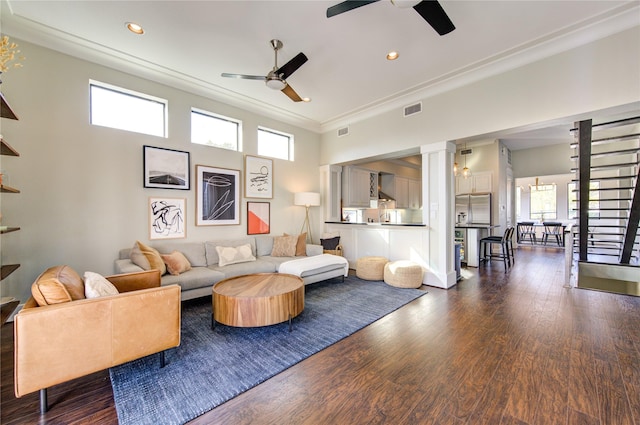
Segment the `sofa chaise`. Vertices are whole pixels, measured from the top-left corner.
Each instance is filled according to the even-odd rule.
[[[250,236],[237,239],[215,240],[200,242],[163,241],[154,243],[150,248],[156,251],[164,258],[177,252],[183,255],[188,262],[187,270],[175,274],[167,273],[162,275],[161,282],[162,286],[176,284],[181,287],[181,299],[186,300],[211,295],[212,285],[224,279],[245,274],[278,272],[284,264],[287,272],[300,276],[306,284],[338,277],[345,277],[348,273],[348,261],[342,257],[323,253],[322,245],[307,244],[300,253],[300,243],[297,244],[297,252],[290,252],[294,255],[283,255],[278,245],[283,237],[265,236]],[[120,249],[119,257],[115,262],[115,273],[124,273],[140,271],[145,268],[135,262],[136,244],[134,248]],[[220,254],[229,251],[239,253],[243,248],[247,251],[245,256],[238,254],[240,260],[221,261]]]

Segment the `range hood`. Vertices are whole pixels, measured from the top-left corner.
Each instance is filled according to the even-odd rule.
[[[381,201],[395,201],[395,199],[382,191],[382,175],[394,177],[393,176],[393,174],[380,171],[378,174],[378,200]]]
[[[383,201],[396,201],[393,197],[382,191],[383,184],[382,179],[383,181],[383,175],[392,176],[393,178],[393,174],[381,172],[379,172],[378,175],[378,200]]]
[[[380,190],[378,190],[378,200],[383,201],[394,201],[395,199],[387,194],[383,192]]]

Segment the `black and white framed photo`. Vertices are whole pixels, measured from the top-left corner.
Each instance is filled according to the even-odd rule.
[[[160,239],[186,238],[186,233],[185,221],[186,213],[186,198],[169,198],[149,197],[149,240]]]
[[[240,225],[240,171],[238,170],[220,168],[201,165],[196,165],[196,192],[197,210],[196,225]]]
[[[245,155],[245,197],[250,198],[258,198],[273,199],[273,160],[269,158]]]
[[[175,150],[144,145],[143,150],[144,184],[144,188],[157,188],[186,190],[190,190],[190,156],[189,152]]]

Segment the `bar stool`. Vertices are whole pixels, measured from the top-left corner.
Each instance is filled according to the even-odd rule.
[[[512,239],[514,231],[514,227],[509,226],[502,236],[490,236],[480,239],[480,251],[482,254],[482,261],[487,262],[494,258],[498,258],[503,260],[505,267],[505,273],[511,265],[515,263]],[[492,244],[499,244],[501,250],[499,254],[492,254]],[[489,252],[487,255],[487,246],[489,248]]]

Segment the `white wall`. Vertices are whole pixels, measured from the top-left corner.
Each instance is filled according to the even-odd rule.
[[[568,183],[575,178],[575,174],[560,174],[558,175],[542,175],[538,176],[539,180],[539,184],[556,184],[556,207],[557,215],[556,219],[549,219],[549,221],[568,221]],[[516,217],[516,221],[528,221],[530,218],[530,192],[529,185],[535,185],[536,182],[534,177],[518,178],[515,181],[516,187],[520,188],[521,193],[520,216]]]
[[[629,104],[640,101],[640,26],[560,54],[423,100],[423,112],[403,119],[401,108],[359,122],[349,123],[350,132],[347,137],[338,138],[335,130],[322,134],[322,164],[335,164],[413,149],[421,145],[470,137],[559,119]]]
[[[566,174],[571,172],[571,168],[577,165],[570,157],[575,154],[574,150],[570,149],[569,143],[512,151],[512,165],[515,178],[534,177],[544,175]]]
[[[20,189],[20,195],[2,194],[2,225],[21,226],[21,231],[2,235],[2,264],[21,263],[21,268],[2,282],[2,296],[16,296],[24,302],[29,295],[31,282],[47,267],[67,263],[80,273],[89,270],[104,274],[113,274],[113,262],[120,248],[129,247],[137,240],[148,242],[148,200],[150,196],[187,198],[186,224],[188,241],[246,236],[246,199],[240,203],[241,224],[232,226],[195,226],[195,165],[199,164],[239,170],[243,170],[243,154],[256,154],[257,125],[264,126],[292,134],[295,138],[295,162],[274,159],[274,197],[271,202],[271,234],[298,233],[304,219],[304,208],[293,206],[293,191],[319,191],[319,166],[320,148],[319,135],[202,97],[196,96],[112,69],[90,63],[21,41],[16,39],[25,58],[23,68],[13,69],[2,75],[2,91],[19,117],[19,122],[3,119],[1,131],[5,139],[21,153],[20,158],[2,157],[1,167],[7,174],[10,184]],[[89,78],[167,99],[169,103],[168,139],[89,125]],[[191,154],[191,191],[143,189],[142,145],[149,145],[187,151]],[[243,153],[213,148],[190,143],[190,107],[199,108],[243,120]],[[320,208],[312,208],[313,235],[321,234]]]

